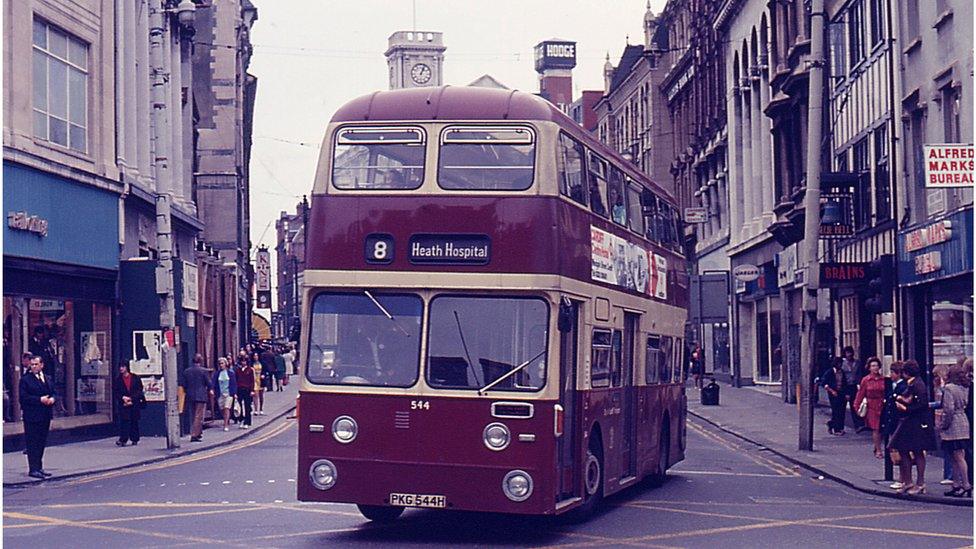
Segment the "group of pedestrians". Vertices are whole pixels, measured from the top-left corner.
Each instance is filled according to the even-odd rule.
[[[251,428],[253,415],[264,415],[265,393],[282,390],[289,381],[289,375],[294,373],[296,354],[293,343],[284,345],[266,344],[248,344],[239,350],[237,357],[218,357],[217,368],[211,372],[204,366],[202,355],[196,355],[193,366],[184,373],[184,387],[187,401],[193,405],[193,420],[191,430],[191,441],[198,442],[202,440],[203,421],[207,404],[213,404],[213,418],[222,417],[224,431],[229,431],[232,421],[237,423],[240,429]]]
[[[944,495],[954,497],[972,497],[972,358],[962,358],[952,366],[939,365],[932,369],[934,400],[930,398],[929,390],[922,378],[922,370],[914,359],[892,363],[888,379],[883,376],[881,359],[873,356],[866,361],[864,372],[855,358],[853,347],[844,347],[843,356],[833,360],[830,368],[820,378],[830,400],[831,419],[827,424],[829,434],[840,436],[845,435],[845,416],[849,407],[854,426],[863,421],[863,429],[871,429],[874,457],[883,459],[888,451],[893,463],[898,466],[900,478],[890,486],[900,493],[926,494],[925,476],[926,454],[941,449],[945,463],[943,484],[951,484],[952,488]],[[916,474],[912,480],[913,467]]]

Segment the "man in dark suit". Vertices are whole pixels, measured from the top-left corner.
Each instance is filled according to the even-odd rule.
[[[123,447],[130,439],[133,445],[137,445],[140,438],[139,423],[141,415],[141,410],[145,404],[143,385],[139,376],[131,374],[128,363],[122,362],[119,367],[119,374],[115,384],[115,400],[118,407],[118,413],[120,422],[119,439],[115,444]]]
[[[49,376],[45,376],[43,372],[44,364],[41,357],[33,356],[29,362],[30,372],[21,377],[19,385],[19,399],[22,410],[29,467],[28,476],[42,480],[52,475],[43,470],[42,461],[52,417],[52,412],[55,401],[55,393],[53,381]]]
[[[204,368],[202,355],[198,354],[194,358],[193,366],[187,369],[184,374],[184,388],[186,396],[186,401],[192,405],[193,419],[191,430],[191,442],[202,442],[202,426],[205,408],[207,403],[213,395],[212,384],[209,372]]]

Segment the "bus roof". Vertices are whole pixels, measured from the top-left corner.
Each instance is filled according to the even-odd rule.
[[[331,119],[332,123],[356,122],[411,121],[463,121],[467,120],[490,121],[501,120],[554,122],[565,131],[605,156],[611,157],[633,178],[674,200],[672,194],[637,169],[628,161],[584,130],[570,118],[551,103],[533,94],[512,90],[459,86],[433,87],[379,91],[353,99],[339,108]]]

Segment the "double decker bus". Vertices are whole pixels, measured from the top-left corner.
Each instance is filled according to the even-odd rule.
[[[337,111],[326,131],[315,179],[308,225],[302,308],[298,500],[354,503],[369,520],[393,520],[407,507],[545,515],[591,511],[601,499],[649,477],[662,481],[669,467],[684,458],[686,407],[681,348],[687,312],[688,283],[679,243],[680,222],[672,197],[548,102],[528,93],[482,88],[444,87],[378,92],[352,100]]]

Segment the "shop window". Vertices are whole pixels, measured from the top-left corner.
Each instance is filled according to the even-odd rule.
[[[34,136],[83,153],[87,152],[88,68],[88,45],[39,19],[35,18],[33,22],[33,63],[32,67],[33,119]]]
[[[931,308],[932,344],[932,365],[954,365],[961,357],[972,357],[974,348],[973,327],[973,304],[972,291],[970,287],[968,294],[961,290],[957,296],[950,296],[948,292],[942,292],[936,298]]]

